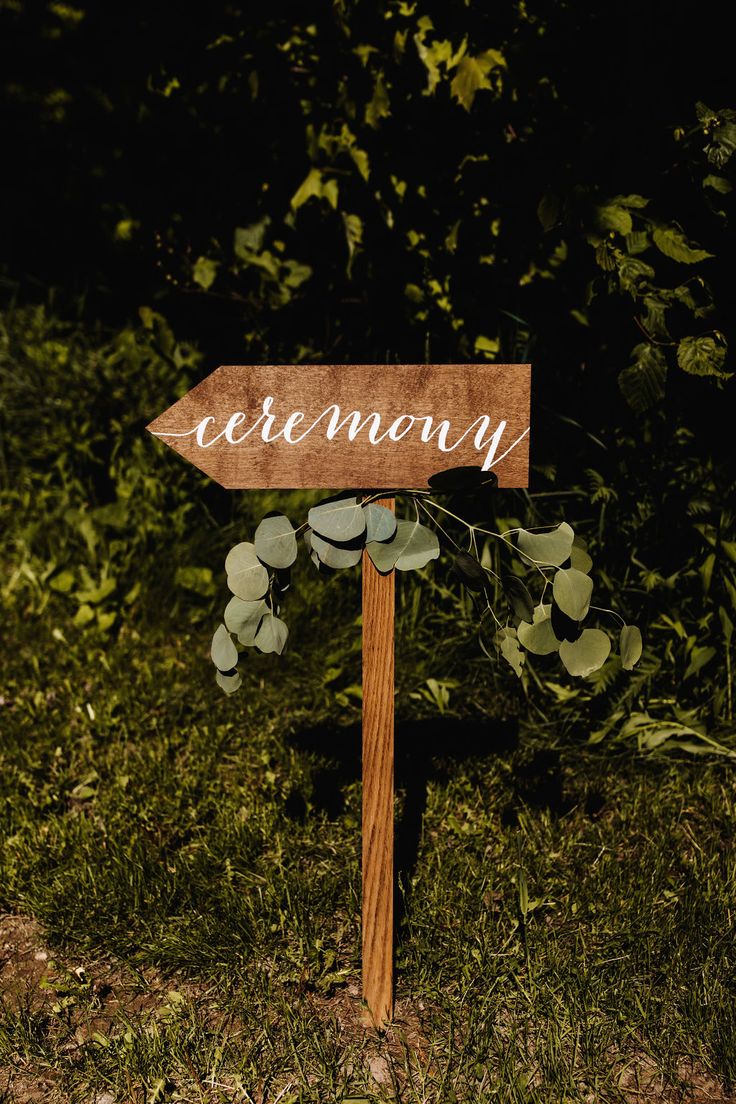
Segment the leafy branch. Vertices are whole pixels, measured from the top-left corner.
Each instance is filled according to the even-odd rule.
[[[253,540],[234,545],[224,561],[231,598],[212,640],[211,653],[219,686],[228,694],[240,688],[239,648],[282,654],[288,641],[288,628],[281,615],[284,599],[291,583],[291,569],[299,553],[299,536],[317,570],[322,575],[357,566],[366,554],[379,574],[422,569],[441,554],[438,530],[453,549],[453,573],[471,594],[477,615],[480,647],[491,657],[483,637],[489,618],[494,626],[492,645],[520,678],[527,653],[542,656],[556,654],[571,676],[585,677],[600,669],[611,654],[612,638],[602,629],[586,625],[590,612],[607,615],[622,623],[618,638],[621,667],[631,671],[642,654],[642,637],[638,627],[626,624],[617,612],[592,605],[592,562],[585,545],[567,522],[532,529],[514,528],[499,533],[471,523],[441,504],[435,495],[493,490],[497,484],[496,476],[471,465],[438,473],[430,479],[428,489],[385,491],[359,496],[344,491],[310,508],[306,521],[296,528],[284,514],[270,512],[258,523]],[[478,554],[477,535],[496,540],[502,553],[513,558],[509,570],[500,575]],[[399,518],[378,500],[388,495],[406,498],[414,505],[414,518]],[[438,519],[438,513],[465,529],[468,548],[463,548]]]

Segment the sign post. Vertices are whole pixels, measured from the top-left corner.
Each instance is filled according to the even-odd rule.
[[[500,487],[526,487],[528,478],[530,414],[530,365],[443,365],[221,366],[146,428],[227,489],[274,488],[426,489],[428,478],[440,470],[468,465],[495,472]],[[393,1016],[394,796],[394,570],[382,575],[364,554],[362,584],[363,733],[362,945],[363,995],[371,1021],[380,1028]],[[380,504],[393,509],[394,499],[387,496]]]
[[[362,653],[363,711],[362,744],[362,972],[363,997],[371,1019],[379,1026],[390,1021],[393,1015],[394,822],[394,641],[395,573],[380,575],[369,557],[364,555],[362,569]],[[394,509],[394,499],[382,499],[379,504]]]

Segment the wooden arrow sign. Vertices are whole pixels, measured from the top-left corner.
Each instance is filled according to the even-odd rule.
[[[528,472],[530,373],[529,365],[441,365],[221,366],[148,426],[150,431],[226,488],[425,488],[429,476],[442,469],[473,464],[495,472],[501,486],[526,487]]]
[[[221,366],[148,426],[150,431],[226,488],[267,488],[424,489],[433,473],[470,464],[494,472],[501,487],[526,487],[528,479],[530,416],[530,365],[438,365]],[[362,909],[363,995],[371,1021],[379,1027],[391,1020],[393,1011],[394,573],[380,575],[367,555],[363,560],[363,892]],[[382,502],[393,509],[393,498]]]

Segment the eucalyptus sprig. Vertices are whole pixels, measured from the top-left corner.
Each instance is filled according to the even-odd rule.
[[[478,617],[480,647],[490,656],[484,640],[487,624],[492,625],[492,644],[520,678],[527,653],[543,656],[555,653],[571,676],[584,677],[599,669],[611,654],[612,638],[602,629],[586,625],[591,610],[620,622],[618,641],[622,669],[632,670],[642,654],[642,636],[637,626],[629,625],[614,611],[592,606],[592,561],[584,542],[567,522],[530,529],[518,528],[497,532],[467,521],[437,500],[436,495],[491,490],[498,484],[495,475],[478,467],[461,467],[437,473],[425,489],[390,490],[360,495],[342,492],[310,508],[306,520],[296,530],[286,515],[271,512],[261,520],[252,539],[233,546],[224,563],[232,596],[210,646],[218,684],[229,695],[241,686],[238,645],[265,653],[283,653],[289,632],[281,615],[284,598],[291,584],[290,572],[298,554],[299,536],[317,570],[323,574],[357,566],[366,554],[380,574],[424,568],[441,554],[438,531],[453,548],[455,574],[471,595]],[[478,537],[498,541],[501,549],[513,558],[515,569],[499,575],[478,554]],[[414,519],[401,519],[377,500],[389,496],[407,498],[414,506]],[[467,548],[463,548],[444,526],[453,523],[466,530]],[[519,572],[530,574],[529,589]]]

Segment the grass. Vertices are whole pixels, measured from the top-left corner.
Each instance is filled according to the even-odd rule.
[[[398,820],[402,918],[397,950],[397,1023],[382,1037],[361,1028],[359,1004],[359,781],[355,706],[347,706],[342,733],[331,724],[335,692],[323,687],[306,698],[307,667],[326,662],[330,640],[305,659],[253,663],[241,696],[228,700],[213,688],[199,628],[164,642],[127,631],[104,652],[97,638],[45,619],[24,620],[10,609],[2,693],[2,910],[37,921],[31,941],[52,955],[41,980],[10,964],[0,1037],[0,1059],[10,1086],[45,1076],[56,1099],[81,1101],[109,1090],[117,1101],[321,1101],[353,1098],[434,1101],[637,1100],[634,1076],[679,1100],[684,1086],[736,1082],[734,791],[729,766],[581,753],[525,730],[521,739],[480,717],[420,719],[407,684],[399,695]]]
[[[679,1101],[727,1101],[736,1081],[735,806],[732,759],[684,756],[669,744],[644,757],[619,739],[586,743],[620,698],[621,683],[573,695],[565,685],[547,681],[526,700],[510,669],[488,661],[473,639],[466,608],[439,561],[422,580],[397,579],[397,995],[395,1021],[382,1035],[363,1026],[360,995],[360,614],[357,572],[321,581],[302,562],[284,610],[292,634],[285,657],[254,656],[243,665],[243,689],[230,700],[215,687],[207,648],[224,603],[223,554],[270,507],[303,517],[305,496],[224,495],[179,460],[145,440],[144,422],[186,388],[192,352],[174,345],[164,323],[115,335],[84,334],[33,309],[0,316],[0,510],[6,532],[0,696],[0,1104],[163,1104],[170,1102],[261,1104],[392,1100],[406,1104]],[[639,675],[625,708],[673,704],[669,683]]]

